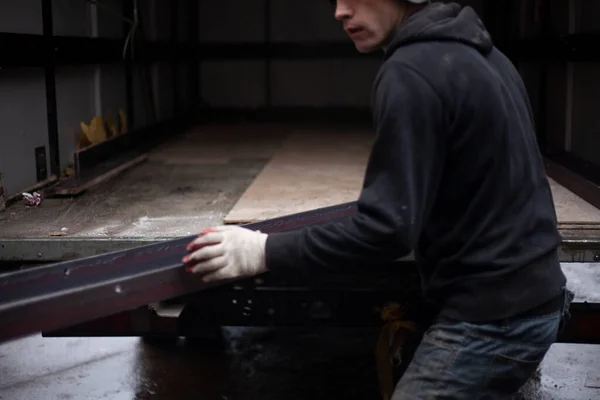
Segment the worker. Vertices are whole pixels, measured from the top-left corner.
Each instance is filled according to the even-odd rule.
[[[395,389],[392,399],[507,399],[531,377],[562,329],[573,294],[567,289],[557,252],[560,240],[552,194],[536,141],[534,121],[525,85],[509,59],[495,47],[491,37],[473,8],[422,0],[337,0],[334,13],[360,53],[383,50],[384,58],[373,84],[371,101],[376,136],[357,203],[357,212],[343,221],[286,232],[266,234],[237,226],[215,226],[191,241],[182,262],[207,282],[254,276],[269,271],[308,273],[326,269],[340,271],[349,266],[365,266],[390,263],[413,251],[422,282],[423,295],[440,309]]]

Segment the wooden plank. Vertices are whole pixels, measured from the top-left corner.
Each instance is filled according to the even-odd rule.
[[[356,200],[360,192],[371,146],[374,136],[367,132],[329,133],[323,131],[293,130],[281,147],[227,215],[224,222],[230,224],[249,223]]]
[[[261,173],[234,206],[223,221],[228,224],[249,223],[312,209],[356,200],[359,195],[373,137],[367,133],[341,133],[329,134],[325,132],[294,131],[287,139]],[[558,219],[560,224],[600,224],[600,210],[554,180],[549,177]]]
[[[285,139],[285,129],[276,125],[254,124],[237,125],[233,124],[211,124],[197,127],[153,150],[149,155],[149,161],[154,161],[166,164],[192,165],[225,164],[237,159],[270,159]]]
[[[549,178],[559,223],[564,224],[581,224],[600,223],[600,210],[563,186],[551,178]]]

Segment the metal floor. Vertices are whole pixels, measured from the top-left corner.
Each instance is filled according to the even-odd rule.
[[[379,399],[373,354],[377,331],[333,330],[276,331],[226,328],[223,342],[209,341],[200,344],[148,344],[136,338],[50,338],[32,337],[0,345],[0,399],[5,400],[105,399],[116,400],[140,400],[145,399],[178,400],[291,399]],[[567,345],[557,344],[551,350],[543,364],[541,377],[518,400],[591,400],[600,398],[600,346]]]

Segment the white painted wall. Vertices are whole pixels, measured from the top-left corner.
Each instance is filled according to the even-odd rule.
[[[48,138],[44,70],[40,68],[0,70],[0,169],[3,174],[4,192],[9,195],[20,192],[24,188],[36,183],[34,147],[45,146],[48,155]],[[56,87],[61,168],[65,169],[72,160],[80,130],[80,121],[88,122],[96,115],[110,113],[116,120],[120,108],[126,110],[125,68],[121,64],[110,65],[58,67],[56,71]],[[106,8],[97,7],[84,0],[53,0],[54,35],[121,38],[124,34],[123,22],[119,17],[122,11],[122,0],[99,0]],[[0,32],[38,34],[43,34],[41,0],[21,0],[17,2],[0,2]],[[153,38],[169,39],[169,27],[170,21],[169,2],[164,0],[139,1],[147,35]],[[169,65],[153,65],[149,69],[154,92],[153,100],[157,106],[158,117],[162,119],[173,115],[172,100],[172,77]],[[137,128],[152,122],[142,100],[143,93],[139,76],[134,77],[135,125],[129,128]],[[186,28],[185,23],[180,28],[183,35]],[[179,15],[185,15],[186,11],[183,7]]]

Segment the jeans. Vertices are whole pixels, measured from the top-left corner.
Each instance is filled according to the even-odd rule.
[[[491,399],[510,399],[535,372],[552,344],[555,342],[564,322],[568,317],[568,310],[573,294],[565,289],[565,301],[562,309],[539,316],[517,317],[490,323],[471,323],[438,318],[425,334],[411,361],[395,389],[391,400],[420,399],[437,400],[441,399],[466,400]]]

